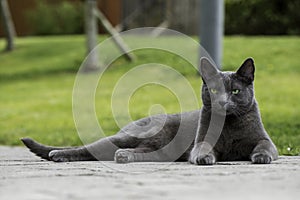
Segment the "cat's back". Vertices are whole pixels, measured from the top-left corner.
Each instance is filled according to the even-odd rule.
[[[179,141],[184,138],[193,141],[197,132],[198,124],[200,116],[200,110],[192,111],[174,114],[160,114],[147,117],[132,122],[120,130],[119,134],[124,134],[140,139],[142,143],[140,144],[148,144],[145,146],[155,146],[156,148],[160,148],[175,139]]]

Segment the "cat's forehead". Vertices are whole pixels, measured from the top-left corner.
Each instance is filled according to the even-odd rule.
[[[236,72],[228,71],[224,71],[222,72],[221,73],[222,77],[229,77],[229,78],[233,76],[235,73]]]
[[[225,71],[226,72],[222,72],[220,73],[221,77],[221,78],[225,84],[228,83],[232,82],[235,76],[235,72]]]
[[[230,89],[232,87],[238,86],[242,86],[243,84],[237,77],[236,73],[234,72],[221,72],[221,78],[223,83],[225,87],[225,88]]]
[[[220,91],[223,88],[227,90],[231,90],[233,86],[234,87],[239,88],[244,86],[244,84],[238,77],[236,73],[237,72],[226,71],[224,72],[220,72],[206,83],[210,88],[218,88]]]

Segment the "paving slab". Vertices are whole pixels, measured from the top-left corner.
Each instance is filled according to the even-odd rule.
[[[128,199],[132,200],[139,199],[220,199],[243,199],[248,200],[256,199],[271,200],[282,199],[286,200],[293,199],[297,200],[300,199],[300,156],[288,157],[282,156],[276,161],[269,165],[254,165],[249,162],[222,162],[212,166],[198,166],[187,163],[157,163],[151,162],[139,163],[119,164],[112,162],[102,162],[98,161],[88,162],[80,162],[56,163],[42,160],[35,156],[26,149],[21,147],[10,147],[0,146],[0,200],[7,200],[16,199],[41,200],[68,199],[72,200],[81,199]]]

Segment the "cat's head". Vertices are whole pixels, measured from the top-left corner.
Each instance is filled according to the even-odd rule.
[[[202,98],[203,104],[206,108],[213,109],[217,112],[228,115],[234,115],[238,116],[243,114],[249,111],[254,102],[254,92],[253,85],[255,68],[253,59],[251,58],[246,59],[236,72],[222,72],[215,68],[213,64],[206,58],[202,58],[200,64],[200,73],[202,77],[203,81],[202,92]]]

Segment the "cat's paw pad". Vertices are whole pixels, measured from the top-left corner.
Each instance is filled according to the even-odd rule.
[[[272,161],[272,157],[266,153],[255,153],[251,156],[251,160],[253,164],[270,164]]]
[[[49,156],[48,154],[50,160],[56,162],[68,162],[70,161],[65,155],[62,151],[58,150],[52,150],[49,154]]]
[[[126,163],[133,162],[134,160],[134,156],[133,152],[130,151],[125,149],[120,149],[115,152],[115,156],[114,158],[115,162],[120,163]]]
[[[203,165],[211,165],[215,164],[216,160],[214,155],[210,154],[206,154],[206,155],[195,156],[194,158],[190,159],[190,161],[192,164]]]

